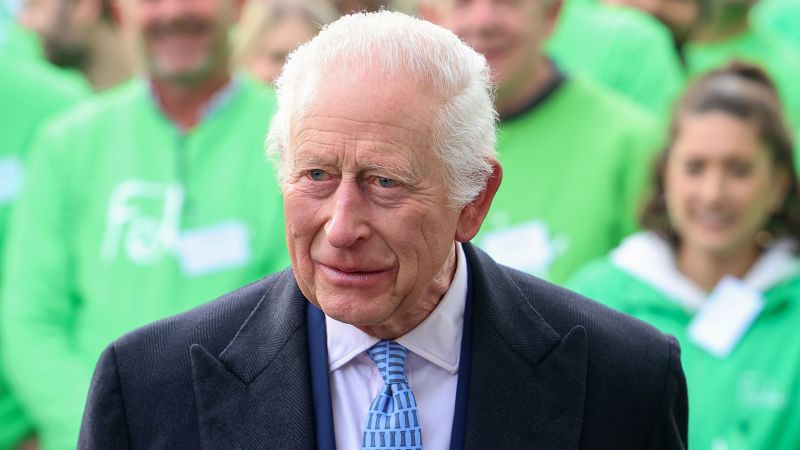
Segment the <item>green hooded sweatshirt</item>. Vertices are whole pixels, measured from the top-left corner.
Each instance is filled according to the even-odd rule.
[[[91,376],[99,353],[114,339],[138,326],[188,309],[287,266],[281,196],[271,165],[265,161],[262,143],[276,105],[270,90],[246,78],[235,78],[211,100],[200,123],[187,132],[180,131],[161,112],[145,80],[135,80],[93,98],[48,124],[34,144],[29,171],[19,205],[12,216],[6,260],[7,276],[2,297],[2,327],[6,366],[10,381],[34,423],[44,450],[74,449]]]
[[[672,250],[664,240],[649,232],[631,236],[606,259],[588,265],[567,283],[568,287],[618,310],[638,318],[678,338],[682,349],[682,361],[689,391],[689,448],[700,450],[795,450],[800,448],[800,343],[797,330],[800,323],[800,261],[793,251],[797,242],[779,240],[766,251],[741,281],[748,291],[758,292],[763,299],[763,308],[727,356],[716,356],[691,336],[690,325],[709,295],[677,270]],[[734,301],[742,301],[738,290]]]
[[[40,66],[22,58],[0,51],[0,117],[4,118],[0,124],[0,197],[0,256],[4,250],[8,217],[23,182],[24,174],[24,164],[33,135],[44,119],[76,102],[88,93],[77,89],[49,71],[41,70]],[[0,371],[0,450],[11,449],[30,431],[30,425],[17,401],[13,398],[3,373]],[[0,263],[0,287],[3,283],[3,267]]]

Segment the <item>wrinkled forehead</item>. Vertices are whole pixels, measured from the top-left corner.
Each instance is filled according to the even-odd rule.
[[[300,93],[291,112],[290,138],[312,122],[317,123],[321,119],[329,119],[329,126],[338,126],[341,132],[378,132],[412,138],[432,138],[437,116],[444,100],[431,85],[402,74],[389,74],[380,70],[357,68],[350,69],[343,65],[337,69],[323,72],[324,76],[317,79],[309,79],[294,88]]]
[[[387,78],[374,73],[356,72],[350,77],[335,75],[321,81],[316,85],[315,93],[293,117],[290,125],[289,142],[290,153],[299,153],[292,158],[325,157],[340,160],[357,157],[359,164],[369,165],[378,163],[406,167],[410,170],[417,165],[430,164],[435,152],[435,132],[440,101],[430,90],[401,77]]]

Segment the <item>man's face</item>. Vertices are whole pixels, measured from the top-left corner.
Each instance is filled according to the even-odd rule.
[[[233,0],[121,0],[125,5],[123,12],[123,27],[135,40],[143,59],[144,65],[150,75],[157,79],[180,83],[192,83],[206,79],[209,75],[227,67],[229,55],[228,40],[228,32],[238,15],[240,3],[233,4]]]
[[[514,92],[520,86],[525,86],[535,74],[542,54],[541,45],[552,30],[555,20],[555,13],[544,6],[544,0],[433,0],[434,6],[430,19],[442,26],[451,30],[485,56],[491,67],[499,91]]]
[[[21,18],[23,25],[38,35],[46,58],[52,63],[60,67],[69,68],[82,68],[86,63],[88,52],[89,31],[100,19],[96,9],[91,8],[89,4],[91,0],[27,0]]]
[[[444,169],[431,143],[437,96],[408,79],[389,80],[373,75],[347,74],[325,80],[311,104],[301,118],[293,121],[286,163],[291,177],[284,192],[287,241],[296,279],[306,297],[331,317],[367,330],[373,327],[389,327],[436,303],[449,284],[452,273],[444,273],[445,262],[454,255],[454,242],[462,209],[449,206]]]

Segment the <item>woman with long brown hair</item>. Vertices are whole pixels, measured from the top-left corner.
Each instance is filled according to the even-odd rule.
[[[689,447],[697,449],[750,449],[797,450],[800,446],[800,317],[800,198],[792,151],[792,139],[786,127],[775,87],[761,69],[735,63],[699,78],[678,102],[673,117],[669,142],[656,166],[653,193],[644,210],[641,221],[646,231],[630,236],[605,259],[587,266],[568,283],[570,287],[609,306],[639,318],[678,338],[682,347],[682,359],[689,391]]]

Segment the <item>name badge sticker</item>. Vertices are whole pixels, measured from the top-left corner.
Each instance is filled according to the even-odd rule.
[[[691,341],[711,354],[719,358],[724,358],[728,356],[738,343],[764,308],[765,302],[761,293],[734,277],[724,277],[698,310],[688,329],[688,334]]]
[[[175,246],[176,253],[184,273],[189,276],[200,276],[213,272],[243,265],[249,261],[251,256],[250,238],[247,227],[243,223],[236,221],[232,221],[207,227],[183,232],[179,238]]]
[[[537,276],[546,276],[552,264],[568,247],[568,241],[562,237],[554,237],[545,223],[535,221],[497,230],[488,233],[481,240],[479,244],[497,262]]]
[[[23,166],[21,160],[13,156],[7,157],[0,157],[0,206],[9,203],[16,198],[21,188],[23,180]]]

